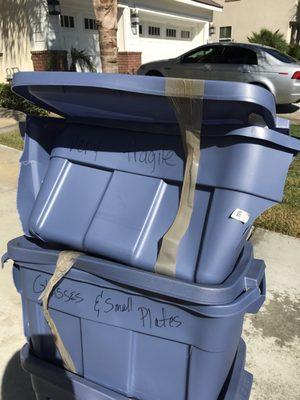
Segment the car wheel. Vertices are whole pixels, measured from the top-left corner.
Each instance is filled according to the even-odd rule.
[[[149,71],[144,75],[148,76],[152,76],[163,77],[163,74],[160,72],[156,70],[152,70],[150,71]]]

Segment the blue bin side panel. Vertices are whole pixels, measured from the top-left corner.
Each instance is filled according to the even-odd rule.
[[[231,316],[218,318],[209,318],[196,311],[191,312],[179,306],[128,291],[95,277],[94,284],[76,280],[76,274],[71,271],[70,277],[65,279],[56,287],[49,303],[51,314],[80,375],[90,380],[127,396],[143,400],[197,400],[199,392],[206,393],[206,400],[215,400],[215,396],[220,392],[233,361],[240,338],[244,314],[243,310]],[[38,298],[51,276],[40,271],[20,267],[21,281],[21,291],[25,314],[24,319],[28,321],[27,334],[32,343],[34,353],[42,359],[61,365],[60,357],[56,350],[40,304]],[[206,384],[209,376],[210,383]],[[81,273],[81,277],[88,274]]]
[[[183,303],[179,305],[150,297],[146,297],[129,289],[124,290],[118,286],[102,280],[98,278],[91,284],[64,278],[62,282],[55,288],[49,302],[50,308],[78,317],[126,329],[130,329],[141,333],[189,344],[210,352],[217,352],[226,351],[228,344],[224,337],[230,334],[233,341],[240,335],[241,323],[245,310],[243,305],[240,306],[240,298],[228,305],[222,306],[201,306],[193,308],[189,303]],[[25,268],[21,268],[23,287],[22,293],[28,300],[38,303],[39,296],[45,288],[51,276],[40,271],[35,271]],[[251,303],[257,300],[257,292],[256,288],[250,298]],[[207,318],[206,315],[214,315],[215,313],[223,318]],[[244,302],[250,291],[250,289],[244,296]],[[233,336],[232,332],[236,332],[236,337]]]
[[[169,228],[177,213],[184,170],[184,159],[181,138],[175,135],[150,134],[124,131],[112,127],[108,128],[79,124],[64,123],[65,128],[61,129],[60,133],[52,145],[51,160],[41,188],[38,183],[32,196],[25,196],[24,187],[31,187],[31,173],[20,181],[19,194],[28,210],[33,209],[29,223],[25,230],[47,242],[57,242],[63,245],[106,257],[137,268],[153,271],[158,254],[160,241]],[[216,284],[223,282],[232,270],[254,220],[265,210],[281,199],[286,175],[293,153],[251,137],[252,129],[257,137],[267,135],[262,127],[262,131],[249,127],[248,136],[229,135],[203,136],[201,158],[193,216],[188,230],[179,247],[176,272],[176,277],[193,282]],[[36,141],[36,131],[42,128],[42,121],[31,119],[28,125],[27,147],[32,148],[28,162],[34,166],[36,159],[42,159],[40,145]],[[236,208],[246,210],[251,215],[246,225],[229,217]],[[39,141],[43,142],[42,136],[38,136]]]
[[[34,208],[30,218],[31,223],[30,230],[42,238],[46,236],[48,241],[53,242],[63,242],[73,248],[82,249],[82,245],[85,233],[87,228],[93,219],[95,213],[111,177],[111,173],[87,167],[82,168],[80,165],[58,158],[56,158],[51,161],[45,182],[51,184],[51,189],[48,184],[48,190],[41,190],[37,199],[39,206]],[[68,237],[67,244],[65,238]]]
[[[20,170],[18,184],[17,206],[23,230],[26,235],[30,236],[29,227],[29,219],[37,196],[41,185],[49,167],[50,155],[57,138],[61,135],[65,128],[65,121],[61,119],[52,118],[50,125],[47,118],[40,118],[32,117],[28,119],[26,124],[27,130],[30,125],[30,137],[25,133],[24,144],[24,149],[20,161]],[[34,120],[30,123],[31,118]],[[36,119],[39,123],[35,123]]]
[[[29,325],[29,337],[37,355],[41,356],[47,361],[54,362],[62,367],[61,357],[54,342],[52,334],[44,317],[41,305],[38,304],[31,301],[23,300],[28,303],[26,309],[28,313],[27,317]],[[77,371],[79,375],[83,375],[82,343],[81,332],[81,325],[80,318],[55,310],[50,310],[51,317],[53,318],[63,341],[67,349],[71,353]]]
[[[111,326],[83,320],[82,324],[83,330],[83,351],[85,363],[85,378],[134,398],[149,400],[160,398],[165,399],[175,398],[179,400],[185,400],[186,380],[189,352],[189,346],[175,342]]]
[[[29,347],[27,344],[21,351],[21,363],[24,370],[31,374],[34,389],[38,400],[74,400],[74,398],[81,400],[127,400],[128,398],[120,394],[93,383],[76,375],[72,374],[43,361],[33,356],[29,351]],[[241,341],[232,367],[218,400],[249,400],[252,382],[252,375],[244,370],[245,358],[245,344]]]

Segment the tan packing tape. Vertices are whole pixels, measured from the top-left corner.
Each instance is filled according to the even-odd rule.
[[[186,156],[186,164],[178,212],[171,226],[163,238],[161,246],[155,266],[155,272],[164,275],[175,276],[176,272],[176,262],[179,245],[189,226],[191,219],[194,206],[194,201],[197,178],[200,160],[200,142],[203,112],[204,81],[198,80],[168,78],[166,81],[166,87],[165,91],[166,95],[172,103],[181,132]]]
[[[42,300],[42,305],[45,318],[49,326],[53,336],[55,344],[62,358],[63,363],[65,368],[71,372],[76,373],[76,369],[73,361],[68,351],[65,347],[57,328],[54,322],[51,317],[48,307],[50,295],[57,285],[70,270],[74,264],[76,260],[81,254],[80,252],[70,251],[62,251],[59,255],[57,262],[55,271],[53,275],[49,281],[45,289],[39,298],[39,300]]]

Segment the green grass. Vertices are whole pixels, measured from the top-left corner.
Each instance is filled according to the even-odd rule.
[[[291,135],[297,138],[300,138],[300,125],[291,125]]]
[[[20,150],[24,149],[23,148],[23,140],[19,132],[16,131],[14,132],[4,134],[0,134],[0,144]]]
[[[293,162],[289,170],[285,188],[285,193],[283,203],[275,206],[268,210],[260,217],[255,221],[255,226],[278,232],[292,236],[300,237],[300,154]],[[0,144],[1,144],[21,150],[23,147],[23,140],[18,132],[14,132],[9,134],[0,134]],[[300,126],[293,125],[291,131],[293,136],[300,138]]]
[[[256,220],[255,225],[266,229],[297,237],[300,237],[300,155],[298,155],[290,167],[284,191],[285,195],[282,203],[273,207],[265,212]],[[291,130],[291,134],[300,139],[300,126],[296,125],[292,125]]]

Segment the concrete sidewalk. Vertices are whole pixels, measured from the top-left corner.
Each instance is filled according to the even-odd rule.
[[[0,107],[0,134],[5,133],[15,132],[20,130],[20,123],[24,122],[26,118],[25,114],[21,112],[14,110],[10,110],[3,108]]]
[[[20,349],[24,343],[21,315],[21,306],[20,299],[14,288],[11,273],[11,263],[4,270],[0,270],[0,355],[1,400],[35,400],[33,393],[30,389],[27,376],[22,373],[16,354]],[[22,233],[16,210],[16,189],[18,170],[18,161],[20,157],[20,152],[0,145],[0,256],[6,251],[6,244],[8,240]]]
[[[246,319],[244,331],[244,338],[248,346],[247,361],[247,369],[254,374],[254,385],[251,400],[300,400],[300,348],[299,333],[300,297],[299,293],[300,281],[299,265],[300,261],[300,240],[260,229],[257,229],[253,236],[256,257],[265,259],[267,266],[267,275],[268,297],[267,302],[259,314],[255,316],[249,315]],[[0,367],[1,395],[0,400],[35,400],[29,378],[20,368],[18,356],[18,352],[24,343],[22,328],[22,314],[19,296],[15,291],[11,276],[11,264],[7,263],[5,269],[0,272]],[[0,253],[4,254],[7,241],[21,234],[21,230],[16,210],[16,192],[19,152],[0,145]]]

